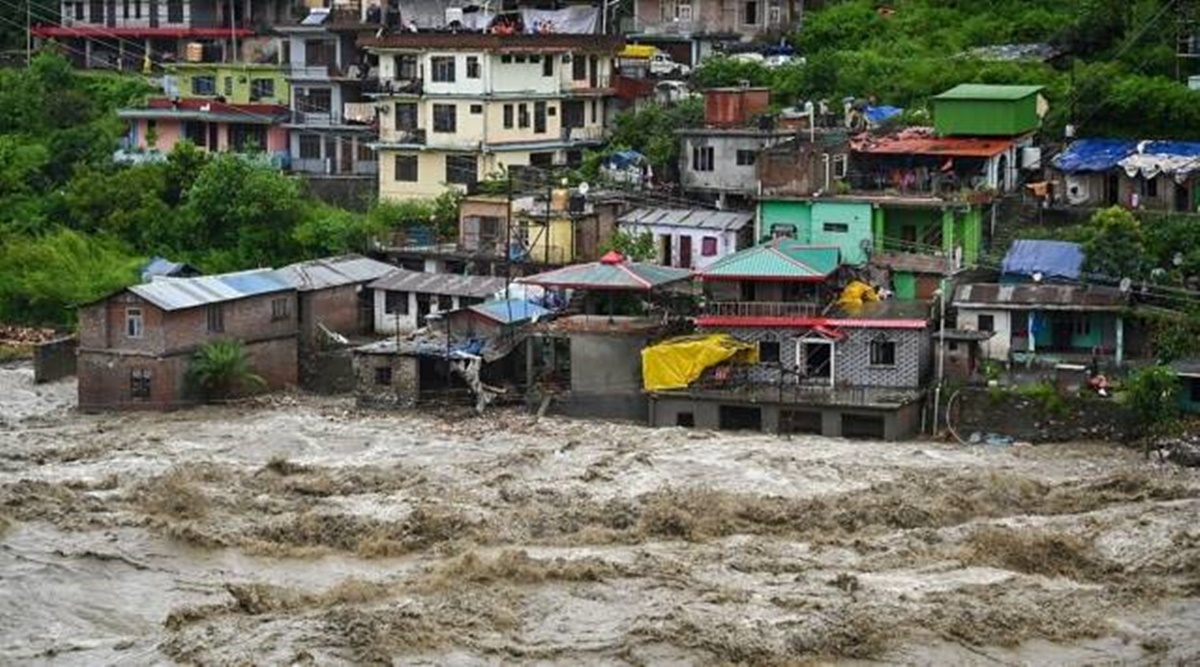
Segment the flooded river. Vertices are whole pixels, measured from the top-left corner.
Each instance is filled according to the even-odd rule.
[[[1200,476],[1112,446],[966,447],[929,442],[889,444],[806,437],[784,438],[549,419],[503,410],[479,419],[468,414],[362,413],[347,400],[286,394],[235,407],[208,407],[168,414],[83,415],[75,412],[72,382],[34,387],[28,367],[0,367],[0,664],[467,664],[519,662],[550,664],[670,664],[840,662],[995,664],[1196,663],[1200,658]]]

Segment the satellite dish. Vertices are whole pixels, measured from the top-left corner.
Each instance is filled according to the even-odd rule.
[[[586,197],[590,190],[590,185],[586,181],[580,183],[577,187],[579,194]]]
[[[1040,283],[1043,280],[1044,276],[1041,271],[1032,273],[1032,278],[1034,282]]]
[[[1119,284],[1119,290],[1123,293],[1127,293],[1131,290],[1132,282],[1130,278],[1126,277],[1122,278]]]

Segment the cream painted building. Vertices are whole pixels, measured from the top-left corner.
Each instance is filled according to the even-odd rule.
[[[603,141],[607,99],[613,95],[612,66],[622,38],[598,35],[504,35],[472,33],[401,33],[363,41],[364,46],[378,58],[379,91],[375,96],[380,122],[378,144],[380,197],[394,199],[436,197],[450,187],[467,188],[510,167],[554,165],[581,161],[583,149]]]

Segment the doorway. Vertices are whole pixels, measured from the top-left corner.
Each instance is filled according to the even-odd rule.
[[[420,293],[416,295],[417,309],[417,328],[425,327],[428,316],[431,311],[431,305],[432,297],[430,294]]]
[[[668,234],[660,235],[660,264],[664,266],[673,266],[672,240],[672,236]]]
[[[719,409],[719,429],[724,430],[747,430],[762,431],[762,419],[761,408],[755,407],[728,405],[721,405]]]
[[[685,235],[680,235],[679,268],[692,268],[692,237]]]
[[[1108,174],[1106,182],[1106,189],[1105,196],[1106,204],[1110,206],[1119,204],[1119,184],[1120,182],[1118,173],[1114,172]]]

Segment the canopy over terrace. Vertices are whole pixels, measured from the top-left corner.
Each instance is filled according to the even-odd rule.
[[[630,262],[623,254],[613,251],[605,254],[599,261],[574,265],[519,279],[518,282],[550,288],[571,289],[604,292],[648,292],[689,279],[691,275],[690,270],[639,262]]]

